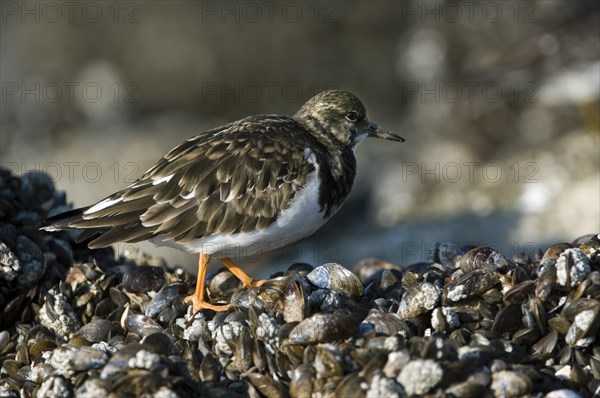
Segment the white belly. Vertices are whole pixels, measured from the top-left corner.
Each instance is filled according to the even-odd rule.
[[[319,185],[318,172],[315,171],[308,176],[306,185],[295,197],[289,207],[282,212],[274,223],[264,229],[246,233],[240,233],[229,235],[212,235],[191,241],[186,244],[180,244],[171,240],[164,240],[159,236],[151,240],[154,244],[174,247],[195,253],[201,252],[222,257],[233,257],[237,258],[251,256],[286,246],[312,234],[327,221],[319,205]]]

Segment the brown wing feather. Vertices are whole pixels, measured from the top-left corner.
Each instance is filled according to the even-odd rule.
[[[275,221],[279,212],[287,207],[315,167],[305,158],[305,150],[310,147],[320,158],[324,150],[304,128],[291,118],[276,116],[254,116],[204,133],[185,142],[171,151],[131,186],[110,196],[107,200],[120,200],[94,212],[82,208],[79,216],[70,215],[68,220],[53,219],[55,227],[95,229],[103,233],[88,245],[92,247],[100,247],[123,241],[132,242],[151,238],[159,235],[183,243],[212,234],[248,232],[258,228],[265,228]]]

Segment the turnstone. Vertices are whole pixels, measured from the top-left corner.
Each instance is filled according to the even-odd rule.
[[[356,172],[355,148],[367,136],[402,142],[404,138],[382,129],[367,119],[364,104],[351,93],[340,90],[328,90],[318,94],[306,102],[294,116],[266,115],[250,116],[194,136],[172,150],[133,184],[90,206],[69,211],[49,218],[47,230],[75,228],[84,230],[79,238],[80,242],[90,239],[89,248],[100,248],[119,242],[137,242],[146,240],[199,254],[198,275],[195,293],[185,298],[192,303],[194,312],[204,309],[226,311],[232,305],[214,305],[205,300],[204,286],[208,261],[213,255],[240,280],[244,287],[258,286],[263,281],[256,281],[229,259],[234,256],[252,255],[285,246],[310,235],[326,222],[340,207],[350,192]]]

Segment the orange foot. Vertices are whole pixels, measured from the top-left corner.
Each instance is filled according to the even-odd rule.
[[[246,273],[238,266],[232,261],[228,258],[218,258],[219,263],[220,262],[241,281],[244,288],[248,288],[257,287],[261,285],[267,281],[265,280],[255,280]]]
[[[207,265],[210,259],[209,255],[202,253],[199,254],[198,273],[196,287],[194,294],[187,296],[184,300],[184,302],[191,302],[193,311],[195,313],[203,309],[209,309],[218,312],[228,311],[233,305],[232,304],[220,305],[209,304],[204,298],[205,292],[205,288],[204,290]],[[258,287],[267,281],[264,280],[255,280],[247,274],[239,267],[228,258],[217,258],[224,265],[241,281],[244,288],[249,288]]]
[[[212,310],[216,312],[223,312],[229,310],[232,306],[232,304],[219,305],[215,305],[211,304],[195,294],[193,294],[184,298],[184,302],[189,302],[192,304],[193,314],[204,309],[208,309]]]
[[[249,284],[247,285],[243,285],[244,288],[253,288],[258,287],[268,281],[266,280],[251,280]]]

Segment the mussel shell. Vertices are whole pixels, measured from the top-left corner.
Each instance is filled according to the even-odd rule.
[[[122,285],[124,290],[134,293],[146,293],[150,291],[158,291],[166,283],[164,268],[159,267],[143,265],[141,266],[133,266],[127,267],[124,273]]]
[[[159,313],[169,306],[171,306],[174,302],[188,291],[188,287],[185,283],[176,282],[163,287],[159,291],[152,299],[145,309],[145,315],[152,317],[156,317]]]
[[[358,330],[358,326],[362,320],[362,315],[353,313],[350,314],[338,313],[332,314],[315,314],[310,317],[303,320],[290,332],[288,339],[290,343],[304,345],[330,342],[343,340],[355,334]]]
[[[117,333],[118,329],[117,325],[110,321],[103,319],[96,319],[84,325],[77,331],[76,335],[84,338],[90,342],[108,341],[111,336]]]
[[[320,288],[332,290],[353,298],[361,297],[364,291],[362,283],[356,274],[337,263],[328,263],[314,269],[307,275],[307,279],[316,286]]]
[[[484,268],[479,268],[469,272],[461,276],[456,280],[443,287],[443,303],[456,302],[480,295],[489,290],[500,283],[500,280],[497,276],[497,274]]]
[[[155,321],[150,317],[144,315],[138,314],[127,314],[123,322],[126,329],[130,332],[136,334],[140,337],[148,336],[154,333],[159,333],[163,331],[163,328]]]
[[[458,261],[458,266],[465,274],[477,269],[485,268],[494,271],[503,271],[513,264],[499,252],[489,247],[477,247],[466,252]]]

